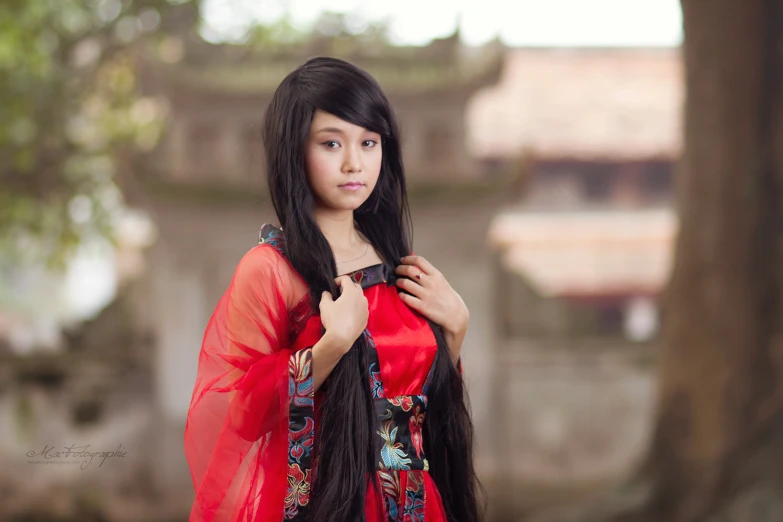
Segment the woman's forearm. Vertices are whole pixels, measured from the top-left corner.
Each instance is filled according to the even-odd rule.
[[[321,338],[312,348],[312,358],[314,385],[314,390],[318,390],[323,383],[333,370],[344,354],[347,350],[337,341],[331,338],[327,332]]]
[[[462,347],[466,333],[467,328],[466,327],[455,332],[444,330],[444,338],[448,346],[451,357],[452,363],[456,364],[460,356]]]

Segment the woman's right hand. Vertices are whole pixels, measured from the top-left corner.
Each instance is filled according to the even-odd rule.
[[[324,291],[319,305],[321,321],[326,331],[324,335],[329,337],[334,344],[341,351],[340,356],[344,355],[366,328],[369,316],[368,301],[364,294],[360,284],[356,282],[347,275],[344,275],[334,279],[342,294],[334,301],[330,292]]]

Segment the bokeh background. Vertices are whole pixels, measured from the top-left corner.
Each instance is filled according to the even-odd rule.
[[[487,521],[783,521],[783,471],[781,261],[783,141],[781,131],[783,8],[768,0],[608,0],[372,2],[345,0],[7,0],[0,5],[0,456],[0,521],[185,521],[194,495],[181,443],[204,328],[241,255],[254,246],[260,224],[276,221],[265,188],[259,125],[271,94],[285,75],[312,55],[336,55],[366,68],[383,85],[401,120],[417,251],[440,269],[470,307],[471,319],[463,356],[476,429],[477,468],[488,495]],[[85,457],[79,451],[111,453]]]

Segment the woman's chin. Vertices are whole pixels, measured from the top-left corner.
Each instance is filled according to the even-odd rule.
[[[334,204],[341,208],[354,210],[360,207],[367,199],[366,194],[349,194],[343,196],[339,198],[335,198]]]
[[[346,198],[336,201],[331,201],[327,203],[326,207],[331,210],[336,211],[353,211],[357,209],[365,202],[366,198]]]

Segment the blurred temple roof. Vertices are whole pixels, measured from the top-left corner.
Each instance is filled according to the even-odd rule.
[[[254,48],[250,46],[225,44],[215,45],[196,40],[187,42],[183,55],[175,61],[155,60],[151,63],[159,77],[170,88],[181,90],[194,90],[229,96],[255,95],[270,96],[285,76],[312,56],[332,56],[346,59],[364,68],[375,77],[387,92],[397,94],[450,91],[472,92],[478,88],[496,81],[503,66],[506,48],[496,40],[476,49],[461,45],[457,32],[451,36],[435,40],[427,47],[395,47],[372,39],[364,43],[360,37],[336,36],[313,36],[307,41],[294,44],[282,44],[273,48]]]
[[[666,283],[671,263],[673,242],[676,231],[676,219],[672,211],[667,209],[627,210],[520,212],[510,210],[496,215],[489,229],[489,241],[501,254],[501,262],[509,271],[523,276],[542,296],[577,297],[590,297],[636,295],[657,295]]]
[[[683,75],[679,49],[656,48],[612,49],[580,48],[576,49],[523,48],[508,50],[500,82],[477,92],[468,108],[468,140],[473,154],[482,157],[516,157],[528,149],[538,158],[620,159],[661,157],[675,158],[680,150],[680,113],[684,94]]]

